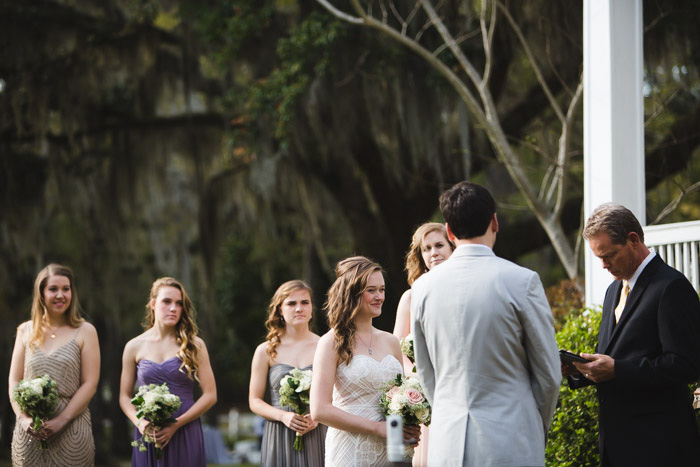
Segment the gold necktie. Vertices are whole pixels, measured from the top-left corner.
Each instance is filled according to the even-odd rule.
[[[627,281],[623,279],[623,287],[621,293],[619,302],[615,310],[616,323],[618,322],[623,311],[625,307],[626,301],[630,291],[631,290]]]

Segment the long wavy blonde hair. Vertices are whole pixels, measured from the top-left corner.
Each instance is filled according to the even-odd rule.
[[[428,234],[435,231],[441,232],[446,241],[454,252],[455,246],[447,237],[447,232],[444,224],[433,222],[429,222],[423,224],[417,228],[412,237],[412,241],[406,256],[406,260],[405,269],[407,273],[407,280],[410,287],[422,274],[429,270],[422,257],[422,245],[423,241]]]
[[[329,327],[334,329],[334,347],[338,355],[340,363],[349,364],[353,357],[352,348],[356,333],[355,319],[362,306],[362,296],[366,289],[371,274],[377,271],[383,272],[381,266],[365,257],[355,256],[343,260],[338,263],[335,270],[336,279],[328,291],[326,303],[324,307],[327,313]]]
[[[28,341],[29,348],[32,352],[41,346],[44,341],[44,332],[43,327],[46,311],[44,296],[44,290],[50,276],[63,276],[69,279],[71,291],[71,301],[68,308],[67,315],[67,324],[74,328],[78,327],[85,321],[80,315],[80,308],[72,270],[69,267],[54,263],[46,266],[38,273],[34,283],[33,295],[31,311],[31,320],[32,326]]]
[[[172,287],[176,288],[181,292],[183,305],[181,317],[176,325],[176,335],[180,348],[177,355],[182,361],[180,368],[191,380],[198,380],[198,348],[196,344],[195,339],[198,333],[198,328],[196,322],[196,310],[183,285],[175,279],[170,277],[161,277],[154,282],[151,288],[149,299],[146,305],[146,315],[143,324],[144,329],[147,330],[153,327],[155,322],[155,314],[153,304],[156,300],[161,287]]]
[[[268,332],[266,338],[268,345],[266,351],[269,357],[274,360],[277,354],[276,348],[280,342],[282,336],[285,332],[286,326],[284,319],[282,315],[281,307],[287,297],[296,290],[307,290],[312,301],[312,311],[313,309],[313,293],[311,287],[303,281],[299,280],[292,280],[284,283],[277,288],[268,306],[268,313],[265,325]],[[309,328],[311,328],[311,322],[309,322]]]

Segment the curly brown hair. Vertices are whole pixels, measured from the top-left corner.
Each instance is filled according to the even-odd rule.
[[[334,330],[334,347],[341,363],[349,364],[352,359],[352,346],[356,333],[355,319],[362,306],[362,296],[366,289],[371,274],[377,271],[384,273],[381,266],[365,257],[355,256],[344,259],[338,263],[335,270],[336,279],[328,291],[326,303],[324,307],[327,313],[329,326]]]
[[[445,240],[450,246],[453,252],[455,248],[455,244],[448,239],[445,225],[440,223],[432,222],[427,222],[417,228],[412,237],[412,241],[406,256],[405,269],[407,273],[407,281],[410,286],[423,274],[429,270],[422,257],[422,244],[425,237],[431,232],[438,231],[443,234]]]
[[[175,279],[170,277],[162,277],[153,282],[146,307],[146,314],[143,324],[144,329],[147,330],[153,327],[155,322],[155,316],[154,309],[152,305],[157,298],[160,288],[165,287],[172,287],[176,288],[181,292],[183,305],[181,316],[176,326],[176,331],[177,341],[181,345],[177,355],[181,360],[180,371],[184,371],[191,380],[198,380],[198,349],[195,339],[198,333],[198,328],[196,322],[196,310],[183,285]]]
[[[268,332],[266,338],[268,343],[266,351],[269,357],[274,360],[277,354],[276,347],[280,343],[281,338],[285,331],[285,322],[281,310],[281,306],[286,298],[292,293],[297,290],[306,290],[312,300],[312,310],[313,308],[313,292],[310,286],[303,281],[299,280],[292,280],[284,283],[277,288],[268,306],[268,313],[265,325]],[[309,321],[309,327],[312,325]]]

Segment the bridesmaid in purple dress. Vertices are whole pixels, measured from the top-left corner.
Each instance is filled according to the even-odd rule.
[[[162,459],[156,460],[154,443],[146,443],[147,451],[141,451],[135,446],[132,453],[132,466],[141,467],[187,466],[192,467],[206,467],[202,429],[200,418],[216,401],[216,386],[206,346],[203,340],[197,336],[197,328],[194,317],[195,311],[191,301],[183,286],[173,278],[165,277],[155,281],[152,286],[144,324],[146,331],[126,344],[123,355],[119,402],[122,409],[135,426],[134,439],[140,438],[143,433],[148,432],[162,449]],[[160,428],[152,427],[147,421],[136,419],[136,410],[130,401],[135,391],[135,383],[139,386],[153,383],[158,384],[167,383],[171,393],[178,395],[181,400],[181,407],[172,415],[177,421]],[[200,384],[202,395],[195,401],[193,397],[194,381]]]

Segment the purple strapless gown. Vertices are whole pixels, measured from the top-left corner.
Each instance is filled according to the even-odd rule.
[[[206,467],[202,426],[200,419],[196,419],[176,431],[168,444],[163,450],[163,455],[160,460],[156,460],[154,443],[146,443],[147,451],[141,453],[136,446],[132,452],[132,467],[175,467],[179,466],[198,467]],[[173,415],[173,419],[185,412],[194,404],[193,395],[194,382],[179,370],[182,361],[176,356],[161,363],[157,363],[146,359],[139,361],[137,365],[137,385],[142,385],[167,383],[171,393],[180,396],[181,406]],[[134,434],[134,439],[139,439],[140,433],[135,427]]]

